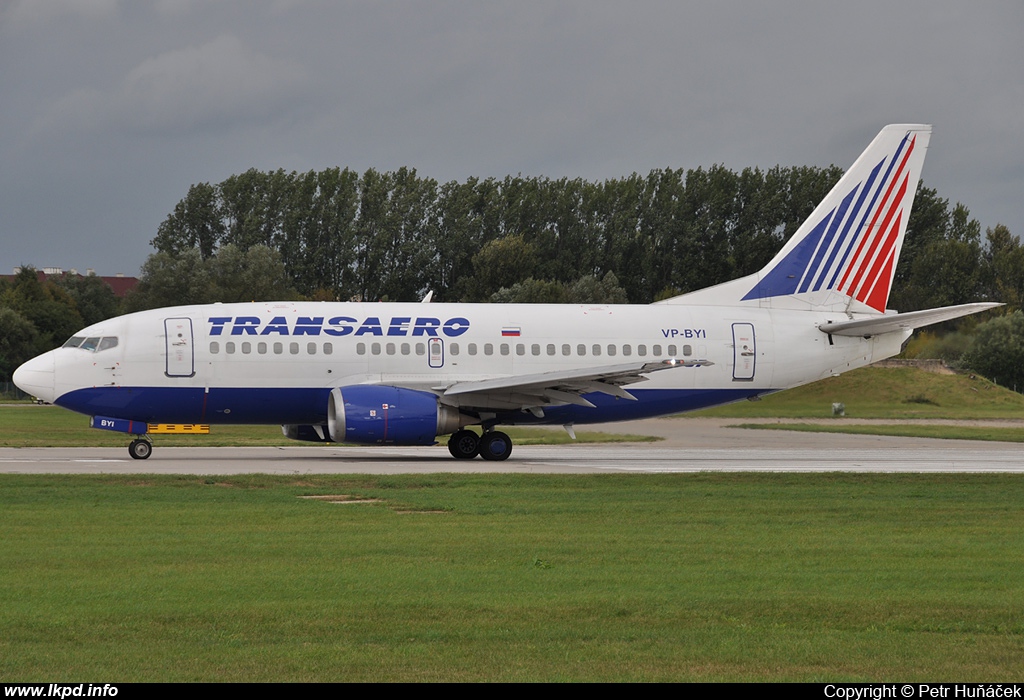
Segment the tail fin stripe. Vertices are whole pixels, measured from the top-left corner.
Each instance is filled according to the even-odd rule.
[[[885,245],[895,244],[895,235],[889,241],[891,231],[890,225],[897,211],[902,205],[908,182],[908,177],[904,177],[895,197],[889,201],[889,192],[886,193],[886,200],[876,213],[875,219],[872,223],[872,235],[865,237],[866,244],[870,238],[867,249],[856,268],[855,274],[846,288],[847,293],[859,299],[859,289],[863,284],[872,282],[874,273],[876,275],[882,260],[877,259],[885,254]],[[885,214],[881,224],[876,227],[877,219],[885,207]],[[882,249],[878,249],[880,244],[884,244]],[[840,290],[844,289],[841,284]]]
[[[880,183],[871,204],[865,214],[864,221],[871,215],[871,222],[865,229],[863,222],[859,230],[859,243],[856,251],[841,279],[838,289],[842,290],[847,287],[847,282],[853,272],[855,273],[863,267],[865,261],[861,254],[867,245],[869,240],[874,238],[878,230],[876,224],[885,206],[913,149],[914,141],[910,141],[910,147],[905,153],[894,176],[892,170],[900,156],[906,143],[905,136],[892,160],[884,178]],[[887,181],[889,183],[881,202],[878,202],[878,195]]]
[[[800,293],[806,292],[812,283],[815,273],[819,271],[823,259],[831,246],[836,233],[844,219],[857,190],[855,187],[843,200],[817,251],[814,259],[808,267],[799,289]],[[819,279],[824,274],[820,272]]]
[[[904,212],[901,208],[892,225],[888,231],[882,249],[879,253],[874,266],[876,268],[881,268],[883,264],[887,264],[890,258],[894,256],[897,241]],[[874,277],[869,277],[870,285],[861,288],[854,297],[861,301],[865,301],[868,297],[872,296],[881,283],[885,290],[885,301],[888,297],[888,287],[891,279],[880,276],[881,270],[877,271]]]
[[[894,218],[898,224],[902,218],[902,207],[909,179],[905,177],[894,200],[890,205],[885,217],[871,245],[857,274],[848,289],[850,294],[860,300],[861,293],[867,291],[864,286],[874,284],[875,278],[884,262],[884,258],[895,244],[899,229],[891,226]]]
[[[887,304],[890,288],[890,282],[892,278],[892,272],[893,262],[895,258],[895,246],[891,246],[886,257],[885,263],[877,279],[875,284],[867,295],[859,300],[863,301],[873,308],[884,313],[885,308]],[[902,211],[897,219],[894,229],[898,233]]]
[[[841,272],[855,240],[856,236],[848,240],[847,239],[854,222],[858,216],[868,195],[871,191],[877,176],[885,162],[884,157],[874,168],[862,190],[854,209],[850,214],[839,240],[836,244],[831,255],[824,268],[816,286],[815,291],[819,290],[825,274],[832,269],[832,265],[836,255],[842,250],[843,254],[830,279],[827,288],[834,288],[837,278]]]
[[[743,299],[752,299],[783,294],[792,294],[796,292],[799,281],[807,268],[808,263],[817,247],[820,240],[835,212],[834,210],[827,215],[801,240],[797,246],[750,290]]]

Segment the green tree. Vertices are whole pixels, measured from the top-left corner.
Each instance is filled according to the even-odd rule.
[[[157,236],[150,243],[157,251],[176,255],[193,248],[198,249],[203,260],[211,257],[225,234],[225,228],[221,220],[220,207],[218,201],[217,189],[208,183],[200,183],[190,187],[186,197],[177,204],[174,210],[158,228]]]
[[[232,244],[221,247],[217,254],[206,262],[206,278],[210,281],[205,302],[232,302],[286,300],[298,299],[298,294],[290,285],[290,281],[279,253],[265,245],[254,246],[244,252]]]
[[[559,282],[538,280],[531,277],[507,287],[503,287],[491,295],[490,299],[491,303],[522,303],[529,304],[540,303],[559,304],[568,302],[568,292],[565,286]]]
[[[119,314],[121,310],[121,303],[114,293],[113,289],[100,278],[94,274],[83,276],[69,274],[55,278],[54,283],[68,294],[73,301],[85,325],[91,325]]]
[[[34,355],[60,346],[69,337],[85,325],[77,309],[74,301],[68,293],[49,280],[41,281],[36,270],[30,267],[25,267],[20,270],[11,284],[7,285],[0,300],[0,306],[14,310],[33,325],[36,330]]]
[[[4,381],[11,381],[14,370],[37,353],[39,345],[38,338],[39,334],[33,323],[12,308],[0,306],[0,378]]]
[[[1024,313],[1017,311],[990,320],[978,326],[971,347],[965,355],[963,361],[966,366],[991,379],[1000,385],[1020,391],[1024,390]]]

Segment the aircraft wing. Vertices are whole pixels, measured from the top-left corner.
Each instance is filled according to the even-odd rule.
[[[535,410],[547,405],[569,404],[594,407],[582,394],[597,392],[629,400],[637,399],[622,386],[647,380],[646,374],[683,367],[710,364],[707,360],[689,360],[668,359],[654,362],[637,362],[472,381],[459,382],[445,387],[437,387],[444,397],[450,397],[463,406],[500,409],[519,408]]]
[[[829,334],[847,336],[869,336],[917,328],[975,313],[1003,305],[1002,303],[975,303],[895,314],[888,314],[866,319],[823,324],[818,329]]]

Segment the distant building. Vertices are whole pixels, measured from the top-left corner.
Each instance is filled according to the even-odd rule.
[[[98,276],[100,280],[107,284],[118,298],[122,298],[139,283],[139,279],[135,277],[128,277],[122,274],[111,276]],[[37,271],[38,279],[42,282],[51,277],[61,277],[76,276],[81,277],[95,275],[94,269],[86,269],[86,275],[82,275],[74,268],[66,271],[58,267],[45,267]],[[22,268],[15,267],[12,275],[0,275],[0,279],[11,281],[19,274]]]

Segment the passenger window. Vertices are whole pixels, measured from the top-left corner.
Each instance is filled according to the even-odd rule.
[[[328,355],[333,355],[333,344],[329,342],[326,342],[323,347],[323,354]]]
[[[662,348],[661,348],[660,344],[657,344],[653,346],[653,355],[656,356],[661,356],[662,352]]]
[[[631,356],[632,352],[632,350],[631,345],[627,344],[625,344],[622,349],[622,352],[623,356]]]
[[[289,345],[289,352],[294,355],[299,354],[299,342],[291,342]]]
[[[586,356],[586,346],[583,344],[579,344],[577,347],[577,354],[582,357],[582,356]]]
[[[283,353],[283,344],[280,342],[275,342],[273,345],[273,353],[279,355]]]
[[[598,344],[594,344],[592,347],[592,354],[595,356],[600,356],[601,354],[601,346]]]
[[[692,354],[692,346],[688,345],[684,345],[683,348],[683,355],[686,356],[691,356]]]
[[[539,344],[532,344],[531,347],[531,351],[532,355],[537,356],[541,355],[541,349]]]
[[[402,343],[400,347],[401,354],[406,356],[411,354],[411,347],[409,343]]]
[[[637,346],[637,354],[642,357],[647,355],[647,346],[642,344]]]
[[[563,344],[561,349],[563,357],[564,356],[570,356],[571,354],[571,346],[568,344]]]
[[[394,343],[390,343],[390,342],[385,345],[386,354],[391,356],[395,355],[396,351],[396,347]]]
[[[614,356],[616,355],[616,351],[617,349],[615,345],[611,344],[610,343],[607,347],[607,354],[610,356]]]
[[[381,354],[381,344],[376,342],[371,344],[371,353],[376,356]]]
[[[500,353],[503,357],[509,355],[510,350],[510,346],[506,343],[502,343],[500,346]]]
[[[449,344],[449,351],[451,355],[456,356],[459,354],[459,344],[454,342]]]
[[[251,343],[247,341],[241,343],[241,352],[244,354],[251,354]]]
[[[554,356],[556,353],[556,346],[553,344],[548,344],[546,348],[548,356]]]
[[[673,345],[669,345],[668,348],[668,355],[671,357],[675,357],[677,354],[677,346]]]
[[[268,348],[266,342],[259,342],[257,346],[257,352],[262,355],[267,353]]]
[[[213,340],[210,344],[210,354],[219,354],[219,343]]]
[[[468,346],[468,354],[474,357],[477,353],[477,345],[474,343],[470,343]]]
[[[225,345],[225,350],[227,354],[234,354],[236,349],[234,342],[228,341]]]
[[[317,346],[315,342],[307,342],[307,354],[311,355],[315,355],[317,352]]]
[[[525,355],[526,351],[525,345],[521,343],[516,345],[516,354],[520,356],[521,356]]]
[[[426,348],[424,343],[417,343],[415,349],[416,355],[421,356],[426,355]]]
[[[488,343],[484,345],[484,354],[487,356],[492,356],[494,351],[493,344],[489,343]]]
[[[361,342],[356,344],[356,351],[358,355],[366,355],[366,344]]]

